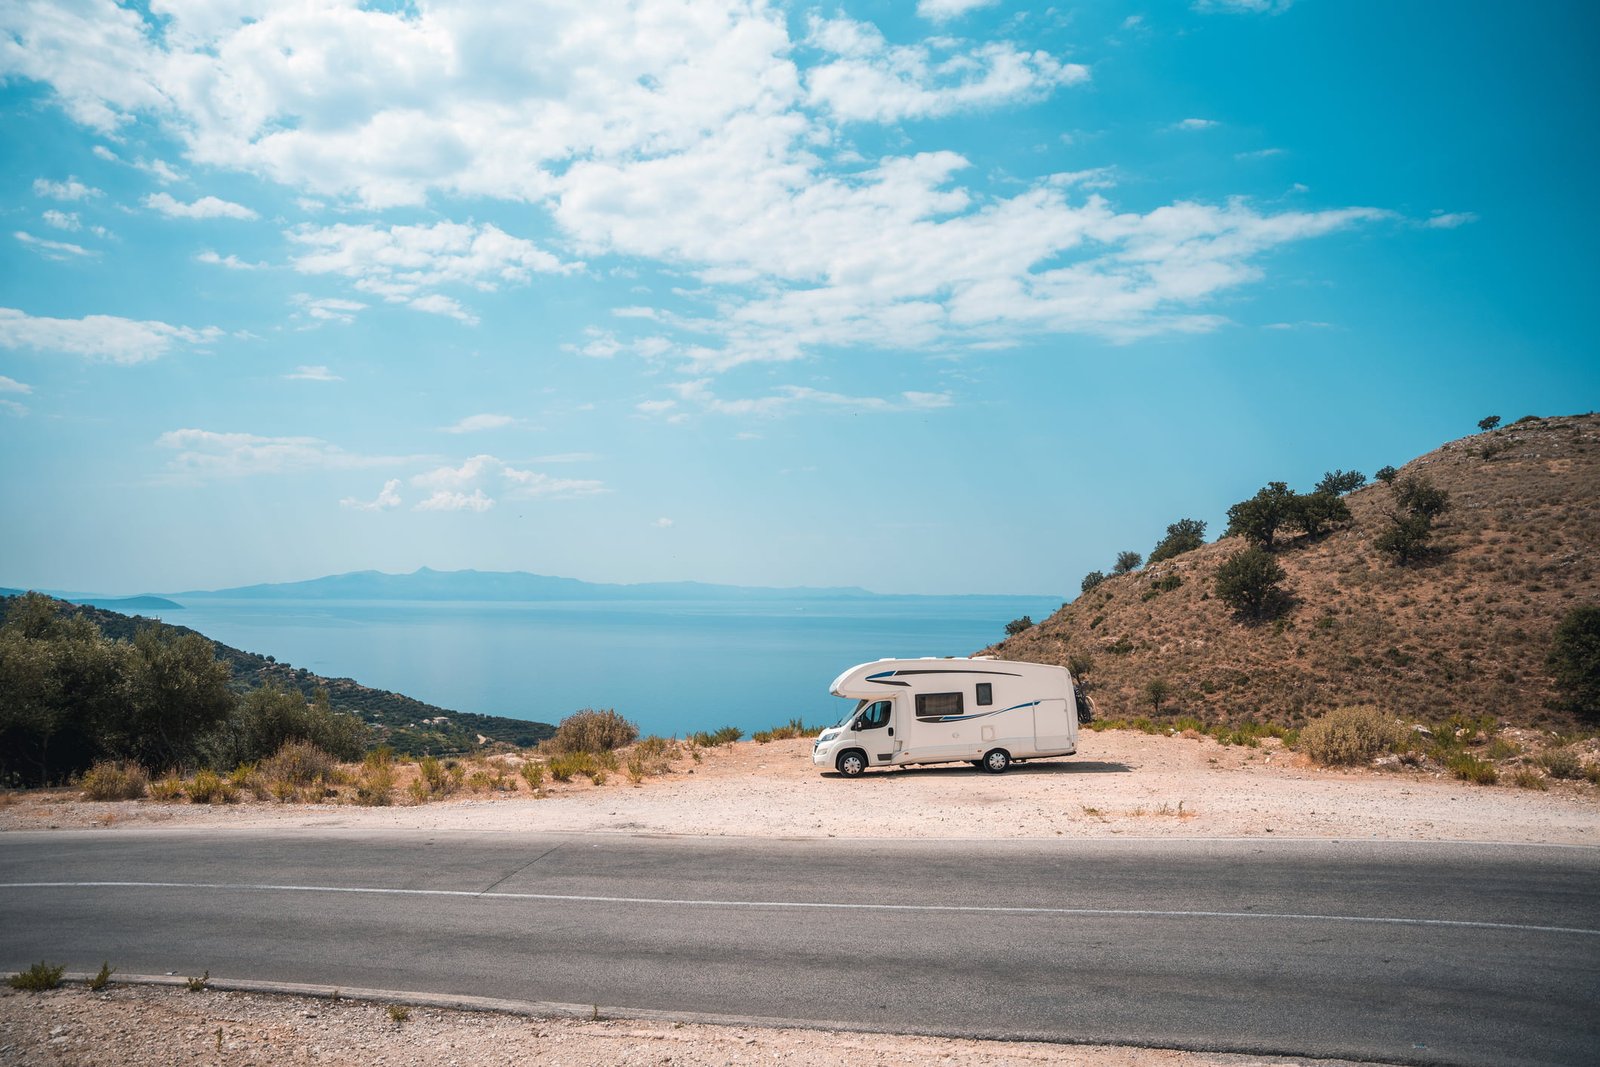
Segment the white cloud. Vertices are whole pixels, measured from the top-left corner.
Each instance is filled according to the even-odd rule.
[[[1199,130],[1213,128],[1220,125],[1219,121],[1194,117],[1189,117],[1174,123],[1170,128],[1174,130]]]
[[[299,293],[291,297],[294,303],[305,309],[307,315],[316,320],[348,324],[354,321],[354,314],[369,306],[360,302],[338,298],[313,298],[309,294]]]
[[[486,413],[467,416],[451,426],[442,428],[443,432],[459,434],[499,429],[514,425],[517,421],[514,417],[502,414],[490,414]]]
[[[442,222],[430,225],[392,226],[342,224],[326,227],[303,226],[288,233],[291,240],[310,249],[292,261],[298,272],[309,274],[332,274],[351,279],[357,289],[426,312],[448,315],[470,324],[477,320],[453,298],[431,291],[445,285],[465,286],[484,292],[493,292],[502,284],[524,284],[536,273],[562,272],[577,269],[526,240],[511,236],[494,226]]]
[[[569,453],[561,453],[535,457],[531,462],[539,464],[554,464],[595,462],[601,458],[598,454],[587,452],[573,452]]]
[[[1423,223],[1425,227],[1435,229],[1451,229],[1478,221],[1479,217],[1475,212],[1459,212],[1455,213],[1443,213],[1432,216]]]
[[[1090,69],[1080,64],[1064,63],[1042,51],[1024,52],[1002,41],[969,47],[946,38],[911,46],[891,46],[874,25],[843,18],[824,19],[812,16],[808,43],[835,57],[806,71],[807,100],[844,120],[885,122],[938,116],[999,104],[1042,99],[1057,87],[1088,81]]]
[[[674,525],[674,520],[667,517],[660,517],[650,524],[654,527],[663,529],[670,528]]]
[[[197,329],[154,321],[139,321],[113,316],[93,315],[78,319],[62,319],[32,316],[17,309],[0,308],[0,346],[66,353],[104,362],[134,364],[155,359],[167,354],[176,345],[200,346],[213,342],[223,335],[220,329],[210,326]]]
[[[917,11],[919,16],[935,21],[945,21],[965,14],[970,11],[994,5],[999,0],[918,0]]]
[[[418,487],[435,491],[431,499],[439,502],[429,507],[419,504],[418,510],[455,509],[457,504],[477,510],[485,509],[463,501],[483,500],[492,503],[493,499],[485,494],[486,489],[501,495],[524,498],[560,498],[594,495],[608,491],[603,482],[591,479],[557,478],[541,472],[517,468],[492,455],[480,454],[467,459],[459,466],[442,466],[413,476],[410,482]]]
[[[895,397],[852,396],[793,385],[781,386],[775,393],[754,398],[723,399],[710,390],[710,379],[702,378],[673,384],[672,388],[683,402],[714,414],[771,418],[784,416],[806,407],[868,413],[884,413],[937,410],[951,406],[953,399],[948,393],[904,392]],[[637,409],[649,414],[665,413],[677,405],[676,401],[655,401],[637,405]]]
[[[32,387],[0,374],[0,393],[17,393],[26,395],[32,393]]]
[[[65,261],[73,257],[91,257],[98,254],[75,243],[57,241],[36,237],[24,231],[15,231],[13,235],[15,239],[47,258]]]
[[[76,213],[66,213],[52,209],[44,212],[41,217],[45,223],[55,228],[71,232],[77,231],[82,229],[81,221]]]
[[[487,497],[480,488],[470,494],[445,490],[439,490],[415,506],[414,510],[423,511],[471,511],[481,513],[487,511],[495,505],[495,500]]]
[[[101,190],[85,185],[74,176],[61,183],[42,178],[34,180],[32,187],[36,196],[63,201],[77,201],[103,195]]]
[[[494,200],[546,210],[577,255],[643,259],[682,275],[694,313],[658,311],[585,337],[577,349],[590,356],[632,354],[703,370],[798,359],[822,345],[944,351],[1005,345],[1027,336],[1075,333],[1118,339],[1217,328],[1216,299],[1262,278],[1265,252],[1386,215],[1362,207],[1273,214],[1238,200],[1125,212],[1091,193],[1097,186],[1036,180],[1002,185],[955,152],[885,148],[869,160],[843,132],[850,122],[895,122],[1041,100],[1090,76],[1087,67],[1003,41],[966,42],[939,35],[895,45],[872,24],[841,17],[808,20],[805,40],[790,37],[790,8],[745,0],[532,1],[521,5],[204,2],[160,0],[161,28],[109,0],[21,0],[0,12],[0,75],[42,83],[75,120],[108,134],[139,121],[180,142],[187,164],[254,175],[338,210]],[[488,225],[441,223],[435,225],[303,227],[290,232],[300,272],[338,276],[371,297],[472,322],[470,292],[577,266]],[[298,300],[311,320],[348,321],[360,303]],[[1240,0],[1206,9],[1282,10],[1282,0]],[[964,0],[924,0],[926,13],[955,12]]]
[[[345,380],[340,376],[333,373],[328,367],[319,365],[301,365],[293,372],[282,376],[287,380],[301,380],[321,382],[339,382]]]
[[[243,220],[252,220],[258,218],[257,213],[248,207],[211,196],[205,196],[191,203],[186,204],[163,192],[146,196],[144,202],[145,206],[167,217],[173,218],[204,219],[225,218]]]
[[[1262,149],[1235,153],[1235,158],[1241,160],[1255,160],[1271,158],[1285,154],[1285,149],[1274,147],[1269,147]]]
[[[402,463],[402,458],[352,454],[315,437],[272,437],[241,433],[223,433],[191,428],[165,432],[156,441],[157,445],[177,452],[168,465],[175,476],[185,480],[234,478],[316,469],[358,469]]]
[[[264,268],[267,264],[261,263],[252,263],[240,260],[235,254],[223,256],[212,250],[204,250],[195,256],[198,262],[222,267],[233,270],[255,270]]]
[[[1294,0],[1194,0],[1193,7],[1197,12],[1206,13],[1280,14],[1291,7]]]
[[[398,479],[391,479],[386,481],[376,498],[370,501],[365,501],[348,497],[340,500],[340,506],[365,511],[383,511],[399,507],[403,502],[398,490],[402,482]]]

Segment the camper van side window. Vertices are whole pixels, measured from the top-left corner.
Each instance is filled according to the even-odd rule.
[[[978,683],[976,686],[976,704],[980,706],[988,706],[993,704],[992,683]]]
[[[959,692],[948,693],[918,694],[916,698],[916,715],[918,719],[928,719],[937,720],[952,716],[960,716],[963,711],[963,694]]]

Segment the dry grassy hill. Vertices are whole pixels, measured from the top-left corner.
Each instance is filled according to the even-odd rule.
[[[1151,714],[1145,688],[1156,677],[1172,688],[1160,715],[1193,715],[1211,722],[1264,721],[1293,726],[1342,703],[1370,703],[1422,722],[1489,715],[1509,725],[1571,729],[1578,724],[1557,706],[1546,661],[1554,628],[1571,607],[1600,602],[1600,414],[1529,420],[1449,443],[1401,467],[1400,475],[1421,474],[1449,493],[1452,507],[1437,523],[1433,552],[1426,559],[1400,567],[1374,548],[1374,538],[1389,524],[1394,494],[1383,484],[1369,485],[1346,496],[1353,521],[1315,541],[1292,541],[1275,550],[1295,602],[1275,621],[1252,625],[1239,622],[1213,592],[1218,565],[1244,547],[1241,537],[1229,537],[1141,570],[1107,580],[1031,629],[985,651],[1010,658],[1062,664],[1087,655],[1093,663],[1084,680],[1102,718]]]

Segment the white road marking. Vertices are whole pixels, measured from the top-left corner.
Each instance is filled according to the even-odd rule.
[[[386,895],[582,903],[762,909],[785,909],[1037,915],[1048,916],[1243,919],[1419,926],[1571,934],[1600,937],[1600,930],[1581,928],[1499,922],[1402,917],[1381,917],[1291,913],[1005,906],[905,904],[657,898],[430,889],[288,885],[241,883],[199,883],[124,881],[87,881],[79,882],[30,882],[0,883],[0,889],[148,888],[201,890]]]

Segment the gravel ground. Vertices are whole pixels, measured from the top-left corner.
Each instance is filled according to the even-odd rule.
[[[113,985],[101,994],[70,986],[46,993],[0,994],[0,1063],[22,1067],[176,1067],[180,1065],[243,1067],[313,1064],[325,1067],[609,1067],[613,1065],[683,1065],[779,1064],[806,1067],[849,1063],[856,1067],[923,1067],[929,1063],[989,1066],[1054,1064],[1078,1067],[1252,1067],[1309,1063],[1332,1067],[1343,1061],[1203,1054],[1159,1050],[1001,1042],[618,1019],[598,1021],[413,1007],[403,1022],[394,1021],[386,1004],[210,990],[194,993],[168,987]]]
[[[1401,769],[1333,771],[1316,767],[1270,740],[1260,748],[1221,745],[1209,737],[1163,737],[1125,731],[1085,732],[1078,757],[1018,765],[1002,776],[988,776],[964,764],[874,771],[854,781],[820,773],[810,762],[811,741],[747,742],[701,751],[701,760],[680,759],[672,773],[633,785],[617,773],[599,788],[582,779],[547,785],[544,797],[534,798],[512,772],[519,793],[462,793],[420,806],[360,807],[347,804],[278,804],[268,801],[213,806],[148,801],[89,803],[71,790],[33,793],[0,808],[0,830],[120,826],[297,827],[487,831],[638,832],[708,836],[922,838],[1245,837],[1271,834],[1290,837],[1481,841],[1600,845],[1600,788],[1585,782],[1551,782],[1549,792],[1469,784],[1436,772]]]

